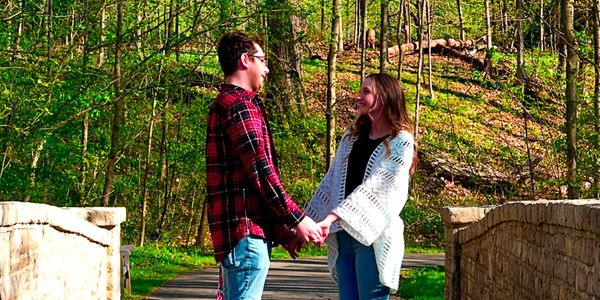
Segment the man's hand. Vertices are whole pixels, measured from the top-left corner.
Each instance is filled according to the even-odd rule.
[[[323,241],[323,236],[321,227],[316,224],[310,217],[306,216],[300,223],[298,223],[294,229],[296,230],[298,235],[302,237],[303,241],[308,242],[314,242],[320,245]]]
[[[287,250],[290,255],[292,259],[296,259],[298,257],[298,253],[299,253],[304,242],[302,237],[294,232],[288,239],[288,240],[283,243],[282,242],[282,247]]]

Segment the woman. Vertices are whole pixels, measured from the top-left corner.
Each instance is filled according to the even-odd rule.
[[[328,264],[333,277],[338,284],[339,298],[343,300],[354,299],[388,299],[390,292],[395,293],[398,287],[402,259],[404,252],[403,223],[399,215],[407,200],[409,180],[416,166],[416,145],[412,133],[412,125],[406,110],[405,98],[399,81],[387,74],[374,74],[365,78],[357,98],[359,115],[357,120],[344,134],[333,162],[305,211],[308,216],[320,222],[328,249]]]

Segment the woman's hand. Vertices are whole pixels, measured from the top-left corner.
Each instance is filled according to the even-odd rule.
[[[336,214],[332,213],[329,213],[322,221],[317,224],[321,229],[322,231],[322,235],[321,240],[319,244],[322,245],[324,240],[329,234],[331,225],[340,219]]]

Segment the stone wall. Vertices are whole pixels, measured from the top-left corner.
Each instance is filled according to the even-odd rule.
[[[120,224],[125,221],[125,208],[60,208],[43,204],[19,202],[0,202],[0,300],[31,299],[120,299]]]
[[[442,217],[445,223],[446,277],[446,299],[600,299],[600,200],[578,200],[576,201],[543,201],[511,202],[499,206],[477,207],[445,207],[442,211]]]

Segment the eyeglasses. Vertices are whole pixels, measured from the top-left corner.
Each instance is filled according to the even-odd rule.
[[[266,64],[267,60],[265,55],[256,55],[252,54],[254,55],[249,55],[251,56],[258,59],[259,60],[264,64]]]

